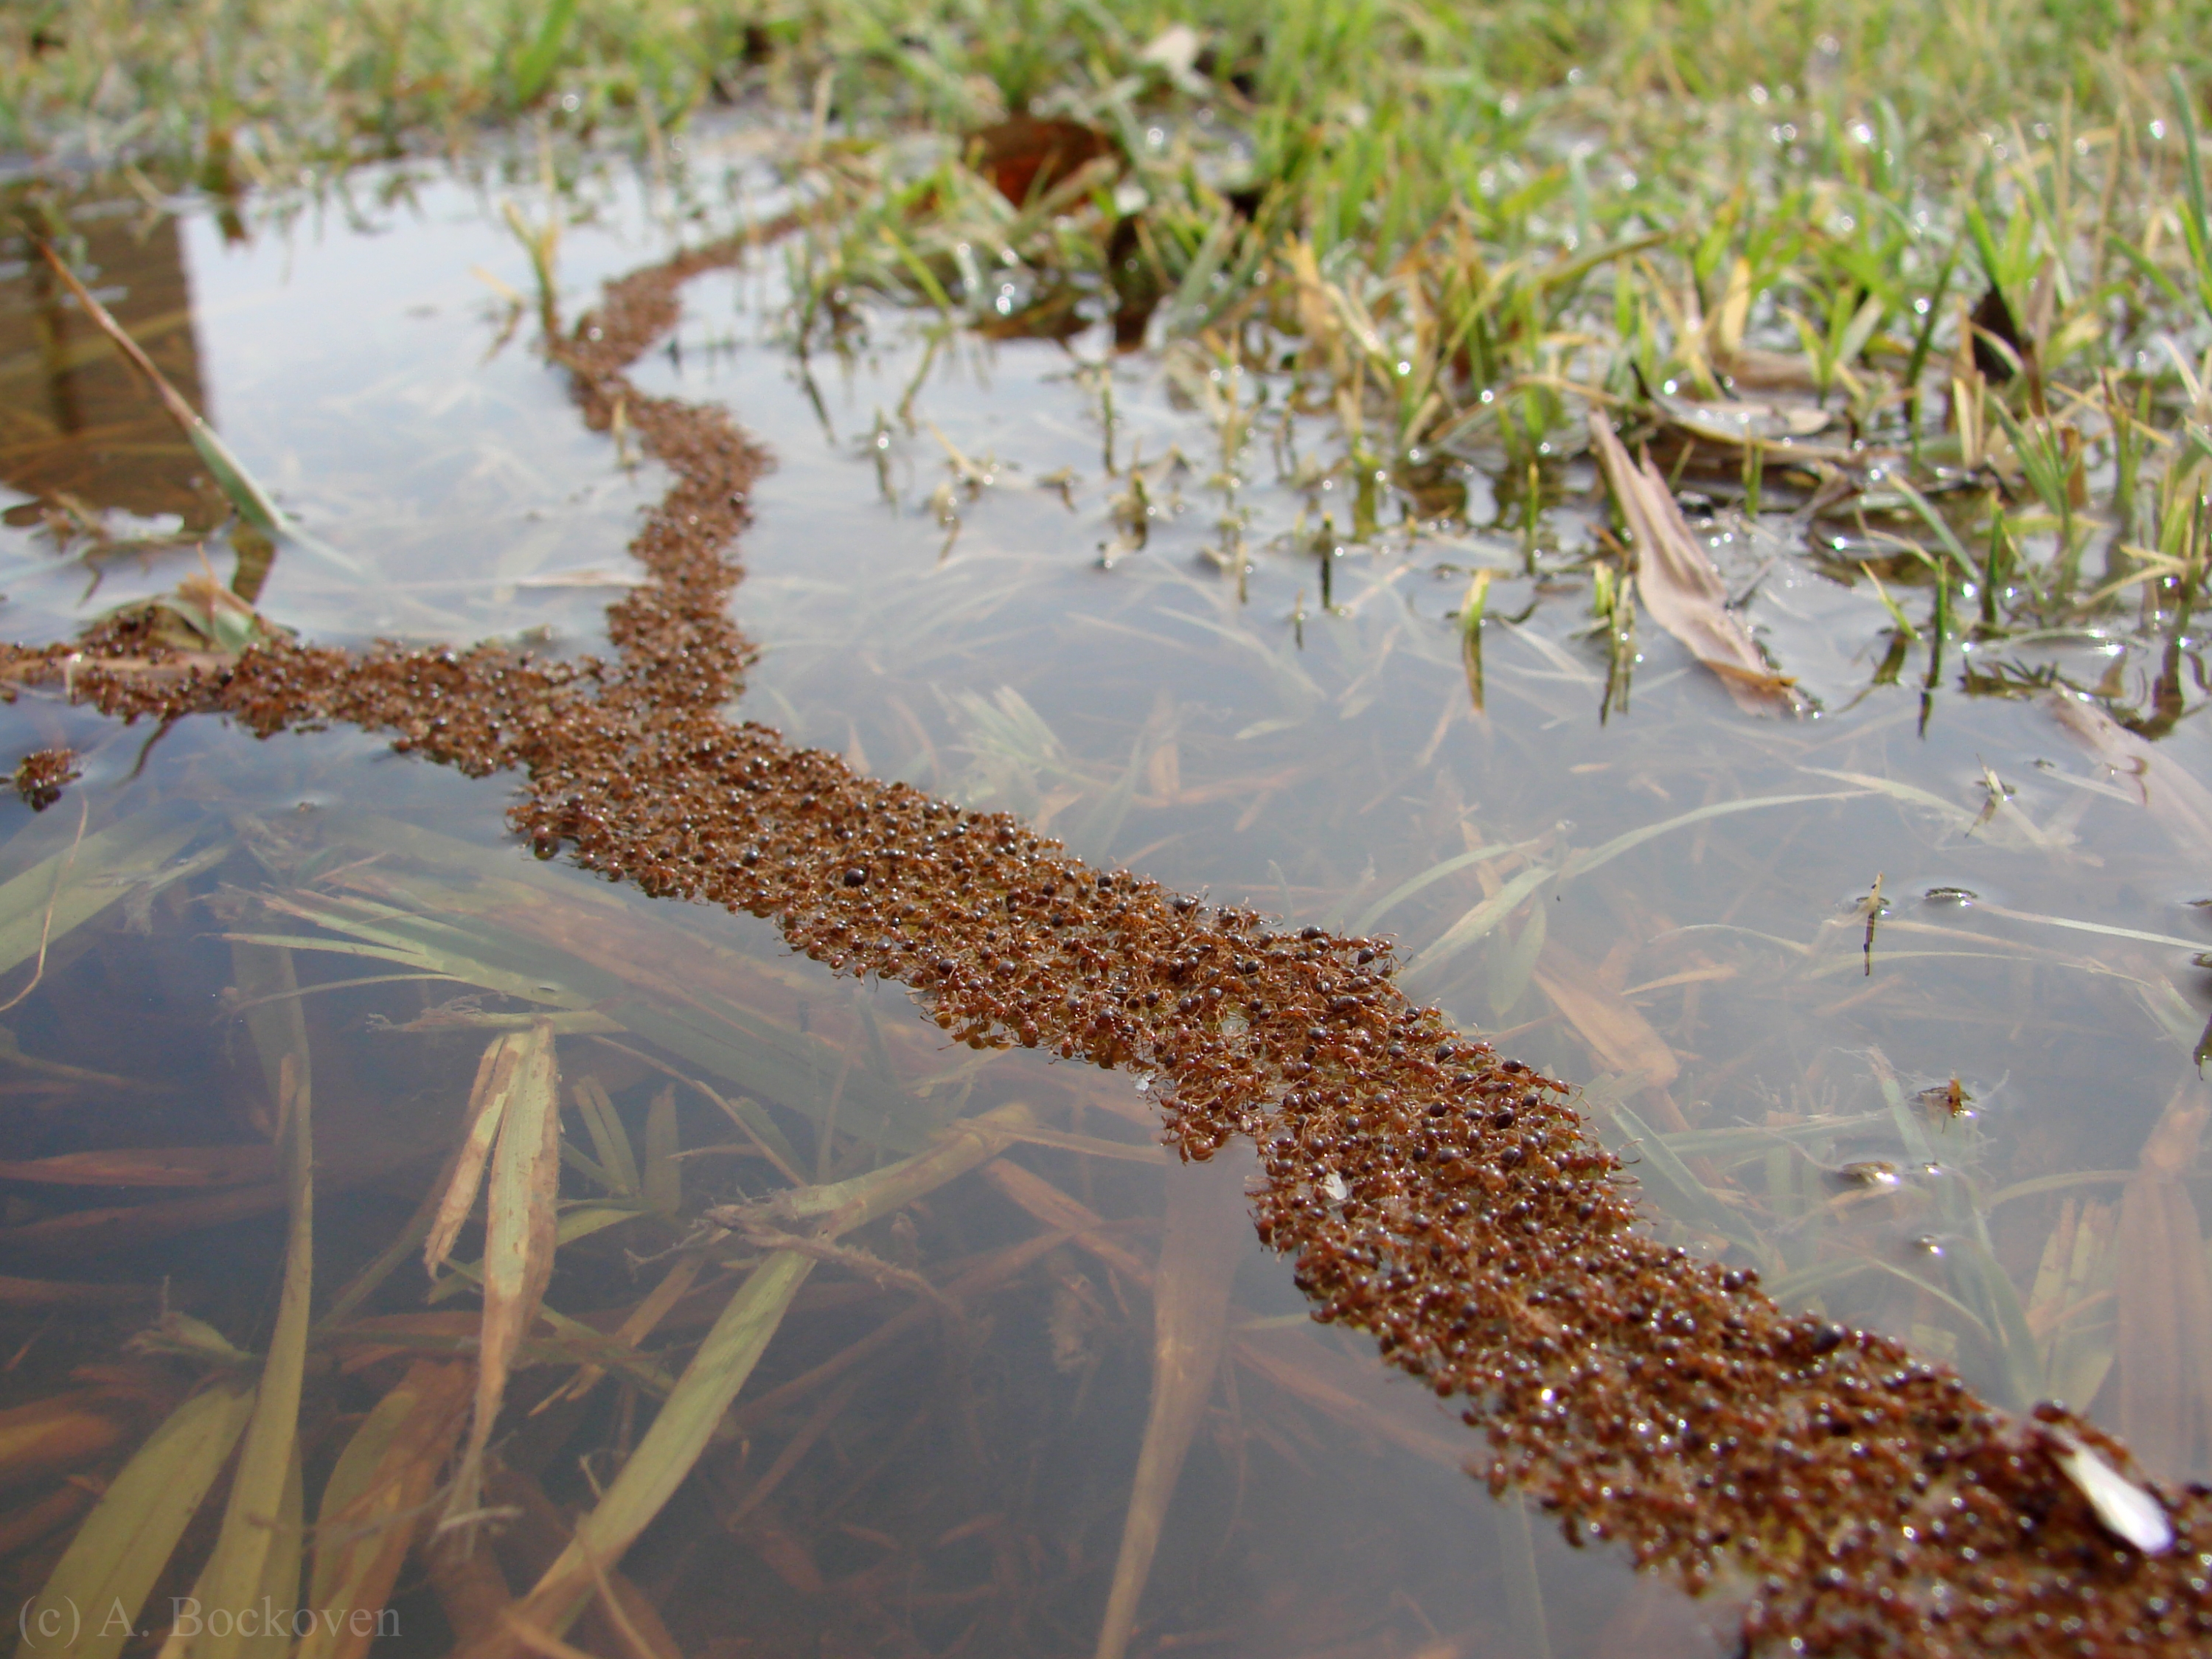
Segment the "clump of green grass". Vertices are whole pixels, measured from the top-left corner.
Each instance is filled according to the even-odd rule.
[[[849,344],[874,295],[995,333],[1054,332],[1110,314],[1122,339],[1193,340],[1216,366],[1256,371],[1296,409],[1333,411],[1341,442],[1328,469],[1355,487],[1354,540],[1433,516],[1440,470],[1479,466],[1533,560],[1546,541],[1546,504],[1583,487],[1583,412],[1594,404],[1653,448],[1670,478],[1748,514],[1796,514],[1834,572],[1930,592],[1929,653],[1961,622],[1986,640],[2090,625],[2126,611],[2153,634],[2195,608],[2204,580],[2212,241],[2190,71],[2203,64],[2212,6],[1991,3],[1977,9],[1511,3],[1480,9],[1374,0],[1223,0],[1175,10],[1115,0],[691,5],[654,0],[311,7],[295,0],[82,1],[0,19],[0,140],[45,154],[122,159],[224,192],[330,161],[445,144],[526,116],[555,141],[632,142],[662,157],[666,136],[718,103],[787,123],[787,167],[815,205],[791,255],[800,350]],[[1022,113],[1085,124],[1116,153],[1010,201],[971,162],[969,134]],[[2003,669],[1978,669],[1977,690],[2014,689]],[[1243,441],[1265,422],[1238,406]]]

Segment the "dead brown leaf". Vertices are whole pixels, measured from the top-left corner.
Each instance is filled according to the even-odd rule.
[[[1649,1088],[1663,1089],[1680,1074],[1680,1062],[1674,1049],[1626,998],[1606,987],[1595,974],[1555,941],[1548,942],[1532,977],[1589,1046],[1605,1070],[1637,1076]]]
[[[273,1180],[276,1173],[276,1149],[266,1144],[240,1146],[101,1149],[37,1159],[0,1162],[0,1180],[64,1185],[173,1188],[219,1187]]]
[[[0,1485],[7,1485],[89,1461],[119,1439],[126,1425],[112,1410],[100,1410],[96,1395],[78,1390],[0,1411]]]
[[[471,1392],[471,1367],[454,1362],[417,1361],[357,1430],[330,1478],[317,1522],[310,1607],[347,1610],[348,1616],[320,1620],[300,1645],[297,1659],[363,1659],[380,1621],[374,1616],[385,1607],[420,1526],[442,1467],[465,1420]],[[372,1615],[365,1620],[349,1616],[356,1610]]]
[[[2043,702],[2057,723],[2112,772],[2115,784],[2138,793],[2144,806],[2179,850],[2193,858],[2212,852],[2212,790],[2185,769],[2177,756],[2128,731],[2095,703],[2067,690],[2052,690]]]
[[[1655,620],[1720,677],[1738,707],[1753,714],[1795,711],[1797,706],[1790,679],[1776,673],[1759,652],[1741,619],[1728,608],[1726,589],[1706,550],[1686,522],[1664,480],[1647,458],[1640,465],[1632,462],[1601,411],[1594,409],[1589,416],[1595,452],[1636,544],[1638,594]]]
[[[966,151],[970,165],[987,177],[1015,207],[1025,207],[1095,161],[1119,162],[1120,152],[1113,139],[1103,131],[1071,120],[1018,115],[975,131],[968,137]]]
[[[489,1177],[477,1396],[470,1435],[448,1509],[449,1516],[467,1514],[477,1505],[483,1453],[501,1404],[509,1372],[522,1338],[535,1319],[554,1264],[559,1172],[558,1083],[553,1030],[542,1018],[526,1031],[506,1034],[498,1045],[514,1058],[490,1063],[491,1084],[506,1083]]]

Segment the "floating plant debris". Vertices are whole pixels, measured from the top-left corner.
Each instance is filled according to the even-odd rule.
[[[725,611],[758,454],[720,411],[641,395],[623,371],[674,323],[682,283],[743,254],[737,241],[706,246],[623,278],[556,349],[595,430],[623,422],[676,476],[633,545],[646,578],[609,611],[617,659],[545,662],[507,646],[348,653],[263,636],[222,655],[179,651],[131,617],[111,617],[76,642],[8,647],[0,671],[127,718],[224,713],[258,733],[342,722],[393,734],[395,744],[473,775],[523,774],[511,824],[542,859],[563,857],[656,896],[704,901],[773,919],[793,944],[834,969],[909,985],[942,1029],[979,1048],[1022,1045],[1145,1075],[1184,1157],[1208,1160],[1239,1134],[1259,1146],[1266,1182],[1253,1202],[1261,1239],[1287,1254],[1319,1320],[1356,1327],[1489,1437],[1491,1487],[1533,1494],[1574,1542],[1611,1539],[1692,1589],[1747,1577],[1746,1642],[1824,1653],[2202,1651],[2211,1630],[2212,1494],[2144,1483],[2118,1442],[2057,1407],[2016,1420],[1892,1339],[1778,1310],[1751,1273],[1706,1264],[1639,1233],[1633,1185],[1571,1107],[1566,1086],[1454,1031],[1398,992],[1386,941],[1275,928],[1251,911],[1199,905],[1126,872],[1093,870],[1006,814],[967,812],[720,713],[740,687],[749,647]],[[600,1544],[618,1556],[643,1525],[634,1505],[554,1559],[519,1606],[524,1621],[557,1633],[588,1594]],[[451,1445],[467,1404],[448,1367],[425,1370],[422,1417]],[[209,1394],[207,1433],[235,1436],[245,1420],[234,1396]],[[520,1654],[524,1638],[496,1625],[470,1642],[473,1656]],[[1864,910],[1868,962],[1881,905],[1879,878]],[[737,1342],[734,1306],[708,1341]]]

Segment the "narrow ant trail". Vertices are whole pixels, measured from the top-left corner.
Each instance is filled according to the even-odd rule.
[[[1254,913],[1208,908],[1126,873],[1096,872],[1007,816],[965,811],[727,717],[750,649],[727,613],[749,489],[765,460],[721,410],[641,396],[623,371],[674,324],[682,283],[744,252],[731,241],[628,276],[556,350],[589,424],[606,430],[617,409],[677,478],[632,545],[646,579],[609,612],[617,659],[550,664],[502,647],[362,653],[267,644],[222,665],[173,657],[112,623],[72,644],[0,648],[0,677],[53,685],[123,719],[222,713],[260,734],[341,722],[392,733],[396,744],[475,775],[518,770],[525,780],[509,820],[532,847],[665,897],[704,901],[775,920],[791,945],[837,970],[901,981],[955,1038],[1154,1074],[1172,1145],[1204,1159],[1239,1133],[1259,1143],[1266,1182],[1253,1201],[1261,1237],[1287,1254],[1319,1319],[1357,1326],[1489,1437],[1489,1483],[1535,1494],[1575,1541],[1613,1539],[1695,1590],[1723,1578],[1751,1586],[1743,1628],[1750,1649],[1818,1653],[2198,1653],[2212,1640],[2212,1492],[2161,1492],[2176,1543],[2155,1558],[2119,1541],[2061,1466],[2087,1446],[2125,1469],[2122,1447],[2055,1407],[2022,1423],[1887,1338],[1783,1313],[1746,1273],[1701,1262],[1638,1233],[1633,1186],[1567,1103],[1565,1087],[1455,1033],[1395,990],[1387,944],[1270,928]]]

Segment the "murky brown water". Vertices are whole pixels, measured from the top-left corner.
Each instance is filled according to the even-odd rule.
[[[2115,769],[2070,738],[2045,702],[1869,685],[1886,613],[1810,568],[1774,519],[1716,550],[1776,655],[1824,707],[1803,722],[1751,721],[1655,629],[1624,705],[1607,700],[1572,512],[1545,527],[1540,575],[1514,532],[1394,531],[1337,554],[1351,493],[1320,422],[1267,398],[1226,465],[1208,401],[1224,390],[1197,354],[1112,359],[1101,330],[1067,346],[931,337],[933,324],[882,313],[845,355],[799,362],[782,345],[782,253],[702,282],[665,356],[635,375],[646,390],[722,399],[775,450],[738,603],[765,653],[744,712],[884,774],[1036,822],[1077,851],[1218,899],[1402,939],[1407,989],[1589,1094],[1684,1240],[1759,1267],[1784,1302],[1891,1331],[2024,1407],[2056,1396],[2129,1434],[2155,1468],[2202,1474],[2212,1373],[2184,1322],[2206,1259],[2187,1197],[2200,1087],[2201,850],[2161,818],[2166,779]],[[26,699],[5,714],[11,753],[58,743],[90,756],[85,781],[0,851],[0,878],[70,855],[64,878],[108,901],[57,942],[11,1022],[0,1146],[19,1164],[99,1146],[252,1146],[270,1095],[235,1017],[229,944],[264,895],[313,896],[286,934],[360,945],[365,904],[433,918],[438,972],[301,1000],[316,1056],[327,1282],[338,1284],[405,1227],[487,1036],[454,1023],[534,1002],[570,1011],[564,1076],[596,1076],[639,1143],[669,1133],[655,1062],[744,1093],[809,1173],[842,1174],[919,1144],[927,1128],[1019,1099],[1050,1127],[1006,1160],[1108,1220],[1089,1237],[1042,1237],[1020,1176],[963,1176],[866,1242],[887,1267],[817,1270],[737,1408],[739,1430],[629,1567],[684,1651],[1090,1650],[1144,1426],[1165,1170],[1126,1077],[941,1049],[896,998],[785,958],[765,932],[540,867],[505,842],[500,785],[466,784],[346,735],[261,744],[203,724],[128,732]],[[595,638],[640,504],[658,493],[651,468],[582,429],[499,285],[526,290],[530,270],[498,202],[512,193],[362,186],[351,209],[273,210],[244,240],[131,204],[78,222],[124,318],[309,526],[362,570],[283,562],[259,599],[263,611],[313,638],[465,638],[529,629],[580,649]],[[1455,1470],[1473,1446],[1450,1417],[1313,1328],[1285,1274],[1246,1244],[1231,1312],[1233,1358],[1211,1397],[1143,1603],[1139,1649],[1380,1655],[1711,1650],[1688,1608],[1492,1504]],[[53,515],[0,531],[11,635],[63,635],[108,605],[173,586],[216,517],[169,430],[25,272],[11,277],[0,349],[14,410],[0,475],[18,493],[106,515],[104,538]],[[11,1181],[1,1247],[8,1273],[171,1284],[171,1304],[252,1346],[270,1314],[269,1263],[282,1235],[266,1170],[219,1189],[231,1198]],[[3,1307],[10,1404],[49,1398],[76,1366],[110,1365],[144,1304],[64,1318],[31,1292]],[[606,1384],[503,1454],[554,1504],[586,1500],[647,1382]],[[644,1221],[563,1247],[551,1305],[619,1323],[671,1241]],[[15,1593],[30,1595],[131,1433],[88,1455],[88,1486],[35,1470],[9,1497]],[[671,244],[623,185],[570,229],[560,270],[572,301]],[[691,1206],[745,1192],[749,1144],[702,1092],[681,1089],[673,1110]],[[1493,585],[1475,708],[1450,615],[1475,564],[1507,572]],[[393,1358],[373,1357],[319,1384],[330,1457]],[[29,978],[52,866],[20,890],[6,996]],[[2039,663],[2094,681],[2106,646],[2072,640],[2007,649],[2025,678]],[[302,949],[302,982],[433,970]],[[986,1273],[961,1319],[917,1297],[914,1277]],[[409,1643],[441,1644],[446,1601],[404,1585]],[[2212,776],[2185,721],[2158,747],[2159,765]],[[138,1371],[111,1415],[150,1424],[165,1401]],[[368,1304],[387,1318],[421,1310],[417,1268]],[[904,1316],[848,1369],[801,1383],[814,1367]],[[1868,945],[1863,901],[1879,878],[1887,908]],[[1956,1078],[1962,1111],[1915,1102]],[[2154,1124],[2170,1166],[2138,1173]]]

